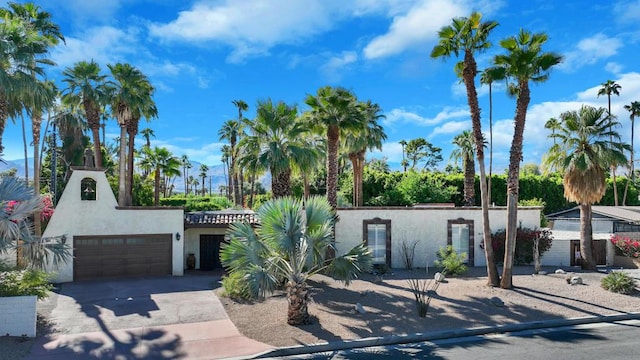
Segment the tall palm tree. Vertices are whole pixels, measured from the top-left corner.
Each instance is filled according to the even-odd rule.
[[[231,165],[230,161],[231,157],[231,146],[226,144],[221,147],[221,160],[225,167],[225,171],[227,180],[227,184],[226,189],[227,198],[231,201],[233,200],[232,188],[233,180],[231,170]]]
[[[246,146],[252,149],[259,149],[257,161],[260,168],[269,169],[272,177],[272,195],[276,198],[291,195],[291,177],[292,169],[298,165],[314,161],[318,154],[313,149],[305,147],[301,139],[308,130],[305,123],[297,119],[297,107],[288,105],[281,101],[275,104],[269,99],[257,103],[256,117],[251,124],[250,133],[246,138]]]
[[[188,180],[187,182],[188,176],[188,170],[192,168],[193,166],[191,162],[189,160],[188,155],[184,154],[183,154],[181,158],[181,162],[183,169],[183,179],[185,187],[185,195],[189,195]]]
[[[603,95],[607,95],[608,105],[608,112],[611,116],[611,94],[619,96],[619,92],[621,88],[621,86],[612,80],[608,80],[600,85],[602,86],[598,91],[597,97]],[[617,206],[619,205],[619,199],[617,190],[616,169],[612,167],[611,170],[613,183],[614,201],[614,205]]]
[[[119,206],[131,205],[132,197],[133,168],[135,145],[135,137],[138,131],[138,126],[140,118],[151,119],[157,117],[157,109],[153,98],[154,88],[147,77],[138,69],[128,64],[117,63],[108,65],[116,84],[115,88],[111,95],[110,100],[112,111],[121,128],[120,135],[119,192]]]
[[[67,88],[63,90],[63,100],[74,106],[82,106],[87,120],[88,126],[91,129],[94,148],[95,164],[96,168],[102,169],[103,165],[100,138],[100,121],[102,108],[108,103],[110,94],[112,90],[112,83],[107,80],[106,76],[101,74],[101,68],[95,61],[91,60],[90,62],[82,61],[75,63],[73,67],[66,68],[62,73],[64,77],[62,81],[66,83]]]
[[[606,174],[610,166],[617,166],[627,161],[623,151],[630,149],[629,145],[621,143],[620,136],[614,129],[620,125],[604,108],[597,108],[589,106],[583,106],[577,111],[568,111],[560,115],[560,123],[555,134],[551,134],[559,141],[544,155],[543,163],[546,172],[558,170],[563,172],[564,195],[567,200],[577,202],[580,207],[580,250],[582,262],[582,268],[588,270],[595,270],[597,265],[594,260],[592,248],[592,215],[591,208],[592,204],[600,201],[606,191]]]
[[[630,111],[631,129],[631,143],[630,152],[629,167],[630,175],[625,186],[625,189],[623,199],[623,207],[626,203],[626,199],[629,185],[629,183],[634,181],[635,176],[634,151],[634,123],[635,117],[640,116],[640,101],[633,101],[628,105],[624,105],[625,110]]]
[[[209,168],[207,165],[203,164],[201,164],[199,168],[199,178],[201,178],[202,188],[202,196],[206,196],[205,182],[206,177],[207,179]]]
[[[350,162],[351,160],[353,171],[353,206],[358,207],[363,205],[363,197],[362,180],[365,163],[365,155],[367,150],[382,149],[382,142],[387,138],[383,128],[378,124],[378,120],[385,117],[382,113],[382,109],[378,105],[369,100],[366,102],[359,102],[358,107],[366,121],[366,125],[362,130],[345,132],[344,141],[345,146]]]
[[[299,325],[309,323],[310,319],[308,311],[309,293],[307,282],[312,275],[323,272],[347,284],[372,267],[372,256],[369,249],[363,244],[359,244],[344,255],[329,260],[326,256],[328,248],[333,248],[333,227],[336,217],[331,205],[322,197],[314,196],[304,201],[288,197],[271,200],[260,207],[256,213],[261,222],[255,229],[246,222],[237,222],[232,224],[227,233],[231,240],[222,246],[221,261],[230,272],[240,274],[251,296],[262,297],[273,292],[282,282],[286,280],[286,295],[288,300],[287,323],[291,325]]]
[[[407,143],[404,139],[399,141],[402,147],[402,160],[401,165],[403,168],[403,172],[406,173],[407,165],[408,167],[408,162],[405,158],[405,150]]]
[[[557,118],[553,117],[548,120],[545,123],[544,127],[547,129],[551,130],[551,137],[553,138],[554,146],[556,143],[555,132],[557,131],[561,124],[558,120]]]
[[[152,148],[142,147],[143,155],[140,166],[144,168],[151,169],[154,171],[154,206],[159,206],[159,201],[161,185],[161,177],[163,173],[172,173],[179,169],[180,163],[179,159],[173,156],[169,150],[165,148],[161,148],[157,147]]]
[[[335,208],[337,207],[338,154],[338,149],[340,142],[340,134],[349,131],[356,131],[365,127],[366,122],[357,109],[357,100],[355,95],[349,90],[339,87],[334,88],[329,86],[318,89],[316,95],[308,95],[304,101],[311,109],[307,112],[306,120],[310,122],[311,126],[318,129],[326,134],[327,140],[327,197],[330,204]]]
[[[150,140],[152,137],[155,138],[155,134],[153,129],[149,128],[145,128],[141,130],[140,133],[143,137],[145,140],[145,146],[150,147],[151,147]]]
[[[488,280],[488,285],[499,286],[499,277],[494,260],[489,219],[489,202],[484,159],[484,138],[482,132],[480,111],[475,83],[475,78],[478,72],[475,54],[491,47],[488,37],[491,32],[499,24],[494,21],[482,21],[482,15],[478,12],[474,12],[468,17],[453,18],[451,25],[445,26],[439,31],[439,41],[430,54],[432,58],[446,58],[453,55],[457,57],[459,53],[463,52],[462,71],[462,79],[466,87],[467,99],[470,110],[480,176],[481,203],[483,218],[483,238],[487,268]]]
[[[237,146],[238,138],[244,133],[242,121],[232,120],[227,120],[218,131],[219,138],[222,140],[227,139],[230,144],[230,154],[231,158],[230,167],[230,175],[233,180],[231,186],[233,190],[234,203],[237,205],[242,205],[241,194],[241,190],[239,184],[239,174],[236,162],[237,160]]]
[[[462,160],[464,172],[464,200],[465,206],[475,206],[475,164],[474,160],[475,154],[475,140],[471,131],[463,131],[462,133],[454,137],[452,142],[456,147],[451,154],[451,159],[455,161],[456,165],[459,160]]]
[[[539,83],[548,80],[550,69],[561,62],[562,57],[552,52],[543,52],[542,47],[549,37],[544,33],[531,33],[521,29],[518,35],[509,37],[500,41],[500,45],[507,53],[498,55],[494,58],[495,65],[504,72],[505,77],[515,82],[509,88],[510,94],[516,96],[516,109],[514,121],[515,125],[511,149],[507,185],[507,224],[506,229],[505,252],[501,282],[501,287],[508,289],[512,287],[512,269],[514,258],[517,227],[517,210],[519,190],[519,170],[522,157],[523,134],[526,120],[526,115],[530,100],[530,93],[529,82]]]

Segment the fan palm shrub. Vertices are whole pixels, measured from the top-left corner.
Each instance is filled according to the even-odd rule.
[[[327,258],[327,249],[334,247],[332,231],[336,215],[326,198],[314,196],[304,201],[290,197],[276,198],[265,203],[256,211],[261,223],[254,229],[249,223],[240,222],[232,224],[227,232],[230,242],[221,248],[221,262],[231,275],[240,273],[251,296],[257,298],[273,292],[281,284],[285,284],[288,307],[287,322],[291,325],[302,325],[310,322],[308,310],[309,292],[307,281],[312,275],[322,272],[348,284],[362,273],[371,270],[372,258],[370,250],[363,244],[359,244],[342,256]]]

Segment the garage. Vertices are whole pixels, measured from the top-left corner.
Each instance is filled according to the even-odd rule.
[[[143,235],[89,236],[74,236],[74,280],[88,280],[93,279],[172,275],[172,234],[145,234]]]

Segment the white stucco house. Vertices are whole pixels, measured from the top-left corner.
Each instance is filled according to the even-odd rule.
[[[592,217],[593,251],[597,265],[606,265],[620,267],[634,267],[633,262],[628,258],[617,254],[616,247],[609,241],[614,234],[635,239],[640,239],[640,206],[592,206]],[[553,262],[553,265],[578,265],[576,259],[579,259],[580,237],[580,211],[578,206],[570,209],[547,215],[547,219],[550,221],[552,232],[554,238],[552,248],[545,256],[545,260]]]
[[[376,263],[385,264],[392,268],[405,268],[402,251],[403,243],[409,245],[418,240],[415,250],[414,266],[419,267],[433,266],[437,251],[442,247],[452,245],[456,251],[468,253],[468,266],[485,266],[486,262],[483,248],[479,245],[483,243],[483,232],[482,211],[480,207],[458,207],[438,205],[434,206],[408,207],[374,207],[342,208],[338,209],[339,221],[336,226],[336,246],[339,254],[347,251],[363,241],[372,249]],[[541,207],[518,207],[518,222],[523,227],[535,229],[540,227]],[[490,207],[489,212],[491,233],[506,227],[506,207]]]
[[[184,237],[183,216],[184,210],[180,208],[119,207],[103,171],[86,168],[73,168],[71,176],[44,233],[43,238],[62,238],[66,244],[73,249],[73,258],[61,268],[55,269],[50,266],[49,270],[55,274],[54,282],[68,282],[76,280],[131,276],[166,275],[184,275],[184,241],[179,240]]]

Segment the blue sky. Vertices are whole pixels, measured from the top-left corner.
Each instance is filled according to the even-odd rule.
[[[621,135],[630,137],[630,120],[622,105],[640,100],[640,1],[533,0],[529,1],[401,0],[174,0],[49,0],[38,2],[61,27],[67,43],[52,50],[52,58],[59,65],[47,73],[62,87],[60,72],[78,61],[95,59],[106,70],[107,63],[126,62],[138,67],[149,76],[157,90],[155,98],[160,117],[140,127],[151,127],[156,135],[151,144],[169,148],[176,155],[188,154],[190,159],[211,165],[220,164],[220,142],[216,133],[223,122],[238,116],[231,100],[242,99],[250,105],[247,117],[254,117],[256,101],[269,98],[297,105],[304,111],[304,97],[324,85],[343,86],[355,92],[359,99],[379,103],[386,116],[383,125],[388,136],[382,150],[369,155],[378,158],[385,156],[393,167],[398,167],[402,157],[399,141],[422,137],[443,149],[443,157],[448,161],[452,137],[471,127],[464,88],[455,77],[453,67],[456,60],[433,60],[428,56],[437,40],[437,31],[457,16],[467,16],[473,10],[481,11],[486,19],[497,20],[500,24],[491,37],[494,47],[476,58],[481,69],[490,65],[492,57],[500,51],[498,40],[515,34],[522,28],[532,32],[546,32],[550,38],[544,49],[564,55],[563,63],[553,70],[547,82],[533,86],[524,139],[524,163],[538,163],[551,143],[543,123],[564,111],[577,109],[583,104],[606,106],[607,97],[596,97],[601,84],[610,78],[622,86],[620,96],[612,96],[612,111],[622,122]],[[494,167],[498,173],[507,166],[516,100],[505,96],[504,84],[494,85]],[[6,160],[23,158],[20,124],[9,123],[4,134]],[[488,88],[482,86],[479,90],[484,132],[488,132]],[[114,120],[107,125],[107,138],[112,139],[120,134]]]

